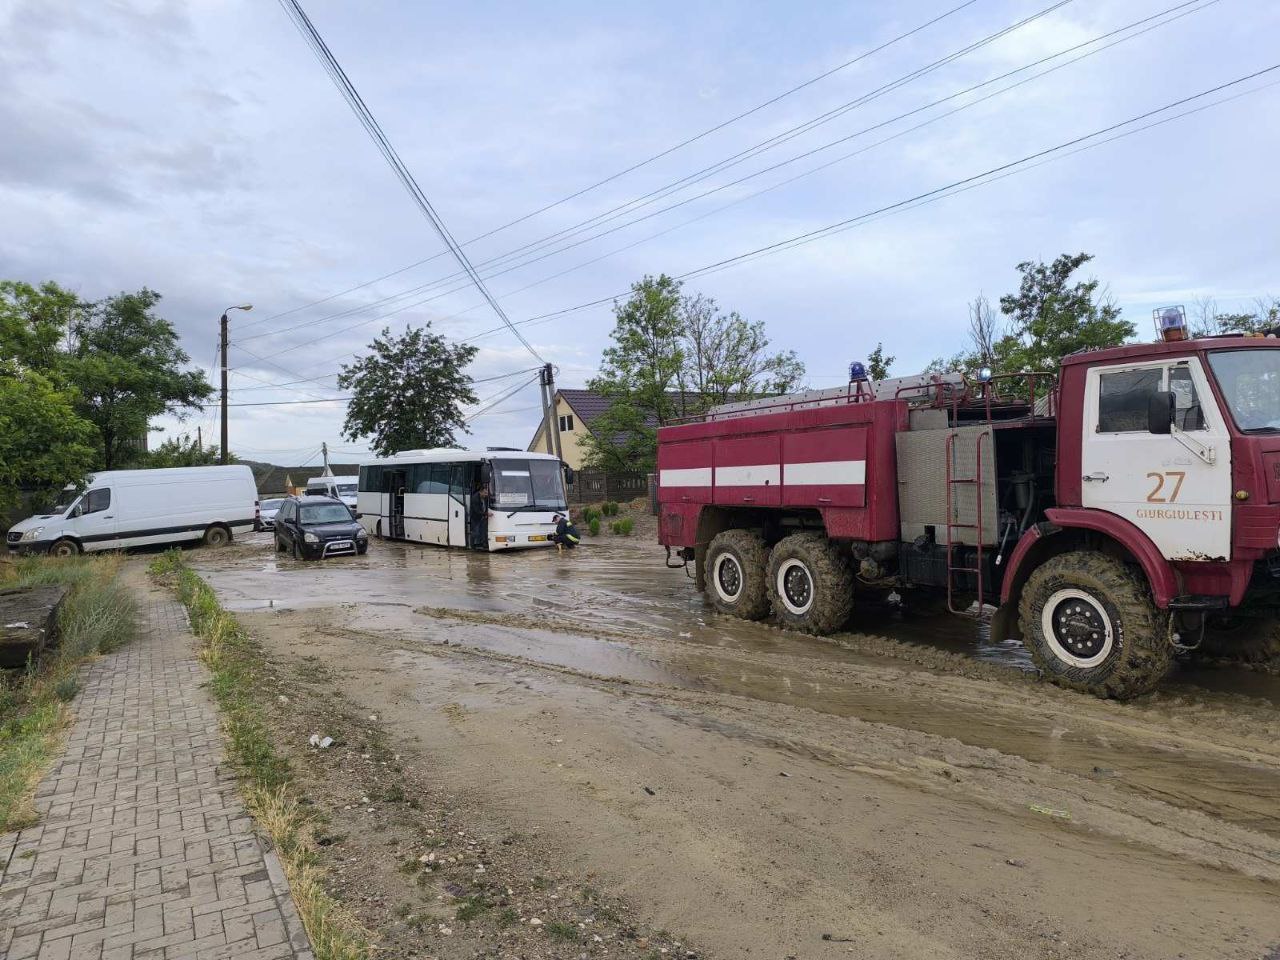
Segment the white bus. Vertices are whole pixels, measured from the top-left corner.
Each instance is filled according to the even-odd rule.
[[[471,451],[456,449],[411,450],[360,465],[357,512],[359,521],[373,537],[494,551],[550,546],[555,513],[567,513],[564,484],[567,468],[553,455],[511,450]],[[476,509],[483,501],[488,510]]]

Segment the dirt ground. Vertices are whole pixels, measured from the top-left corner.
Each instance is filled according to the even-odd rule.
[[[1037,681],[1019,649],[991,646],[971,622],[953,618],[910,619],[870,605],[856,614],[853,633],[814,639],[715,616],[682,571],[667,569],[652,539],[602,536],[567,554],[481,555],[377,542],[366,557],[305,564],[277,558],[264,536],[220,552],[193,551],[189,560],[267,647],[279,735],[321,820],[336,894],[382,936],[388,956],[839,958],[1280,958],[1280,676],[1224,666],[1180,670],[1158,693],[1124,705],[1076,695]],[[312,733],[337,741],[326,751],[307,746]]]

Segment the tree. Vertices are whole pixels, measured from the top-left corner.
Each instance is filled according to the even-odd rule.
[[[60,389],[43,374],[19,366],[11,361],[0,361],[0,509],[8,510],[18,504],[22,491],[44,493],[82,479],[92,468],[95,455],[96,434],[92,425],[77,415],[73,406],[74,396],[69,390]]]
[[[1254,303],[1254,309],[1229,313],[1220,311],[1215,300],[1210,297],[1203,297],[1196,301],[1191,322],[1191,332],[1193,336],[1210,336],[1245,333],[1259,333],[1280,327],[1280,297],[1256,297]]]
[[[888,378],[890,368],[896,358],[892,356],[885,356],[883,344],[878,342],[876,348],[869,354],[866,367],[869,378],[873,381],[880,381]]]
[[[655,461],[657,428],[676,419],[700,414],[717,403],[794,391],[804,376],[804,367],[793,351],[772,352],[763,323],[748,321],[735,312],[723,313],[713,299],[697,294],[685,295],[679,282],[663,274],[633,283],[628,301],[614,304],[615,327],[611,334],[612,345],[605,350],[600,373],[587,386],[609,400],[609,408],[593,421],[586,443],[588,465],[613,472],[652,469]]]
[[[83,313],[85,306],[74,293],[63,289],[53,282],[46,282],[38,288],[22,281],[0,281],[0,358],[7,358],[24,367],[52,376],[60,375],[64,358],[63,340],[74,321]]]
[[[1001,311],[1010,318],[1011,331],[994,344],[995,366],[1005,372],[1056,370],[1062,357],[1080,350],[1119,345],[1136,332],[1133,324],[1121,319],[1121,311],[1104,292],[1099,295],[1099,280],[1070,282],[1073,273],[1092,259],[1091,254],[1062,254],[1050,264],[1025,260],[1016,267],[1022,276],[1019,293],[1002,296],[1000,302]]]
[[[149,468],[169,468],[216,465],[220,463],[220,448],[216,445],[202,447],[198,445],[196,440],[187,434],[167,439],[155,448],[148,451],[144,465]],[[235,456],[231,455],[228,460],[233,463],[239,462]]]
[[[340,388],[353,392],[343,430],[345,438],[355,441],[368,437],[373,451],[382,457],[406,449],[455,446],[456,431],[467,432],[461,407],[478,401],[463,370],[477,353],[477,348],[466,344],[453,344],[431,331],[429,322],[422,328],[409,327],[401,337],[392,337],[387,327],[370,345],[370,353],[343,367],[337,381]]]
[[[77,412],[98,427],[100,462],[108,470],[145,460],[144,441],[151,418],[168,413],[182,419],[191,409],[197,409],[213,392],[201,371],[183,369],[190,358],[181,348],[173,324],[153,313],[161,295],[145,288],[135,293],[122,293],[94,304],[74,317],[69,327],[68,355],[64,363],[67,378],[78,389]]]

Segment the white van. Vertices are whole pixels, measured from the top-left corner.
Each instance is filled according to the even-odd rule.
[[[256,486],[251,469],[244,465],[108,471],[91,475],[81,492],[69,487],[52,511],[22,521],[7,532],[9,551],[70,556],[81,552],[203,540],[206,545],[221,546],[237,535],[254,531],[258,511]]]
[[[358,496],[358,476],[341,476],[325,477],[321,476],[308,480],[305,491],[308,496],[326,496],[340,500],[354,510],[357,506]]]

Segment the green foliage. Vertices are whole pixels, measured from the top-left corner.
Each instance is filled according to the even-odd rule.
[[[202,371],[184,369],[190,358],[181,348],[173,324],[154,313],[161,295],[145,288],[135,293],[121,293],[88,307],[72,324],[69,333],[70,352],[64,363],[68,377],[79,393],[78,412],[98,428],[101,466],[106,470],[141,462],[144,457],[139,441],[146,436],[151,418],[166,414],[183,417],[188,410],[199,407],[213,392]]]
[[[577,926],[572,923],[558,920],[553,920],[546,923],[543,928],[550,938],[566,942],[579,942],[582,938],[582,933]]]
[[[59,387],[43,374],[0,361],[0,510],[10,509],[18,503],[20,488],[34,489],[45,495],[83,477],[94,466],[96,435],[92,425],[76,414],[73,392]]]
[[[1196,315],[1191,322],[1192,336],[1209,336],[1229,334],[1259,333],[1280,328],[1280,299],[1272,297],[1260,297],[1255,302],[1253,310],[1244,310],[1233,312],[1221,312],[1212,298],[1201,299],[1196,306]]]
[[[612,523],[610,528],[615,535],[630,536],[634,528],[634,519],[630,517],[625,517]]]
[[[603,514],[606,516],[617,516],[619,512],[620,508],[617,502],[610,501],[603,504]]]
[[[59,368],[62,360],[62,339],[86,308],[76,295],[59,287],[56,283],[46,282],[38,288],[20,281],[0,281],[0,358],[8,359],[23,367],[48,373]]]
[[[585,440],[587,463],[592,467],[617,472],[653,469],[655,459],[657,428],[674,420],[703,413],[708,406],[734,399],[785,392],[795,388],[803,375],[803,366],[792,351],[771,353],[762,322],[750,323],[736,313],[723,313],[712,299],[697,295],[685,295],[679,282],[664,275],[646,277],[632,285],[630,298],[614,305],[615,326],[611,334],[612,343],[604,352],[599,376],[587,385],[607,399],[611,406],[595,420]]]
[[[1122,319],[1120,309],[1103,294],[1099,297],[1100,282],[1095,279],[1071,283],[1071,277],[1079,268],[1094,258],[1088,254],[1062,254],[1050,264],[1025,260],[1016,267],[1023,276],[1018,293],[1000,297],[1000,310],[1009,318],[1011,330],[994,344],[996,367],[1005,372],[1056,370],[1062,357],[1078,351],[1119,345],[1135,333],[1134,325]]]
[[[869,378],[873,381],[888,379],[890,367],[897,358],[885,355],[883,344],[878,342],[876,348],[868,355],[866,366]]]
[[[589,530],[591,536],[598,536],[601,528],[601,519],[598,515],[594,515],[587,521]]]
[[[420,328],[410,328],[400,337],[392,337],[388,327],[370,345],[370,353],[343,367],[338,379],[339,387],[352,392],[343,431],[346,438],[355,441],[370,437],[370,447],[381,457],[405,449],[455,446],[457,431],[467,432],[461,406],[477,402],[464,369],[478,351],[468,344],[450,344],[444,337],[431,333],[430,323]]]
[[[593,507],[587,505],[581,512],[581,518],[584,523],[590,523],[593,518],[597,518],[601,515],[599,511]]]
[[[147,453],[144,465],[149,468],[170,468],[215,465],[220,463],[220,450],[217,445],[207,446],[202,449],[198,447],[196,439],[186,434],[169,438]],[[233,463],[239,461],[233,454],[228,460]]]

